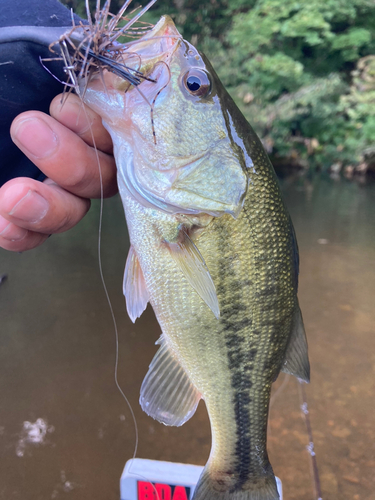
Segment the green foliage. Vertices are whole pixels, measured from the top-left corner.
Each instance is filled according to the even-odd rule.
[[[184,37],[206,53],[226,86],[250,122],[262,138],[268,150],[274,157],[291,159],[302,164],[315,164],[325,168],[334,163],[355,164],[363,162],[369,150],[375,149],[375,10],[373,0],[159,0],[147,15],[147,21],[156,22],[163,13],[171,15]],[[79,13],[83,13],[83,0],[65,0],[75,3]],[[123,0],[112,0],[114,12]]]
[[[349,29],[344,33],[336,36],[332,43],[332,49],[341,51],[342,55],[345,60],[350,61],[357,60],[359,57],[359,50],[363,47],[370,43],[371,39],[371,33],[368,29],[354,27]]]
[[[375,117],[374,94],[375,90],[363,85],[375,71],[375,64],[372,57],[366,58],[369,54],[375,54],[375,13],[374,4],[367,0],[258,0],[247,7],[245,2],[237,1],[239,11],[233,11],[232,22],[225,34],[224,46],[230,54],[237,53],[225,63],[220,60],[219,75],[232,74],[232,82],[226,82],[243,112],[261,136],[269,152],[275,157],[290,158],[299,163],[327,167],[334,163],[357,164],[363,162],[366,151],[375,146]],[[215,63],[215,53],[210,51],[209,55]]]

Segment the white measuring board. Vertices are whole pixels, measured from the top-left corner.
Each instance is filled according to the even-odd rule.
[[[120,482],[120,488],[121,500],[191,500],[197,483],[203,470],[202,466],[193,465],[151,460],[136,458],[127,462],[123,471]],[[280,479],[276,477],[276,479],[280,500],[282,500],[282,487]]]

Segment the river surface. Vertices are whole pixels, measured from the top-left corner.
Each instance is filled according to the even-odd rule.
[[[45,500],[119,500],[119,479],[125,463],[134,453],[135,431],[130,412],[114,381],[115,349],[114,327],[99,274],[97,250],[99,204],[95,203],[85,220],[68,233],[52,236],[41,248],[21,254],[12,254],[0,249],[0,275],[6,273],[9,278],[0,285],[0,499]],[[308,337],[313,381],[306,389],[324,500],[375,500],[375,185],[318,177],[295,176],[281,180],[284,197],[295,225],[301,255],[300,301]],[[204,465],[210,450],[210,429],[204,403],[200,404],[196,415],[181,428],[167,428],[144,414],[138,404],[140,386],[154,353],[160,330],[150,307],[134,325],[127,317],[122,290],[122,274],[129,244],[120,199],[105,200],[102,241],[102,259],[105,278],[115,313],[119,334],[119,381],[134,410],[139,429],[138,457]],[[298,385],[294,378],[281,375],[274,388],[283,386],[272,402],[269,431],[269,453],[275,472],[282,479],[285,500],[314,500],[306,425],[301,417]]]

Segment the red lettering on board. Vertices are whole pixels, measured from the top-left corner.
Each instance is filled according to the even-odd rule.
[[[175,486],[173,497],[173,499],[171,500],[188,500],[188,499],[185,486]]]
[[[158,484],[158,482],[155,486],[156,491],[159,497],[158,500],[172,500],[172,491],[171,486],[164,484]]]
[[[191,490],[182,486],[175,486],[173,487],[169,485],[160,483],[155,483],[155,484],[145,481],[138,481],[138,500],[190,500],[187,493]],[[173,497],[172,494],[172,487],[173,489]]]
[[[154,486],[150,482],[138,481],[138,500],[154,500],[155,498]]]

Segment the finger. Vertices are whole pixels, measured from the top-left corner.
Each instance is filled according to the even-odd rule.
[[[97,198],[101,196],[101,175],[104,196],[113,196],[117,191],[115,158],[100,151],[95,150],[84,142],[80,137],[50,116],[37,111],[30,111],[20,114],[13,122],[11,128],[11,135],[14,142],[35,164],[38,168],[59,185],[72,193],[85,198]]]
[[[6,250],[17,252],[20,252],[32,249],[42,244],[48,237],[48,235],[29,231],[26,230],[17,226],[0,216],[0,247]]]
[[[66,191],[49,180],[43,183],[27,178],[18,178],[7,182],[0,190],[0,216],[17,227],[18,231],[12,226],[7,228],[3,227],[3,232],[0,232],[0,237],[10,240],[21,239],[22,230],[32,231],[46,235],[63,232],[75,226],[86,214],[90,206],[90,201],[76,196]]]
[[[113,148],[111,137],[105,128],[103,127],[101,117],[91,109],[84,105],[78,96],[70,93],[67,97],[62,94],[55,97],[51,103],[50,108],[50,112],[51,116],[81,137],[89,146],[94,146],[94,141],[97,148],[105,153],[112,154]]]

